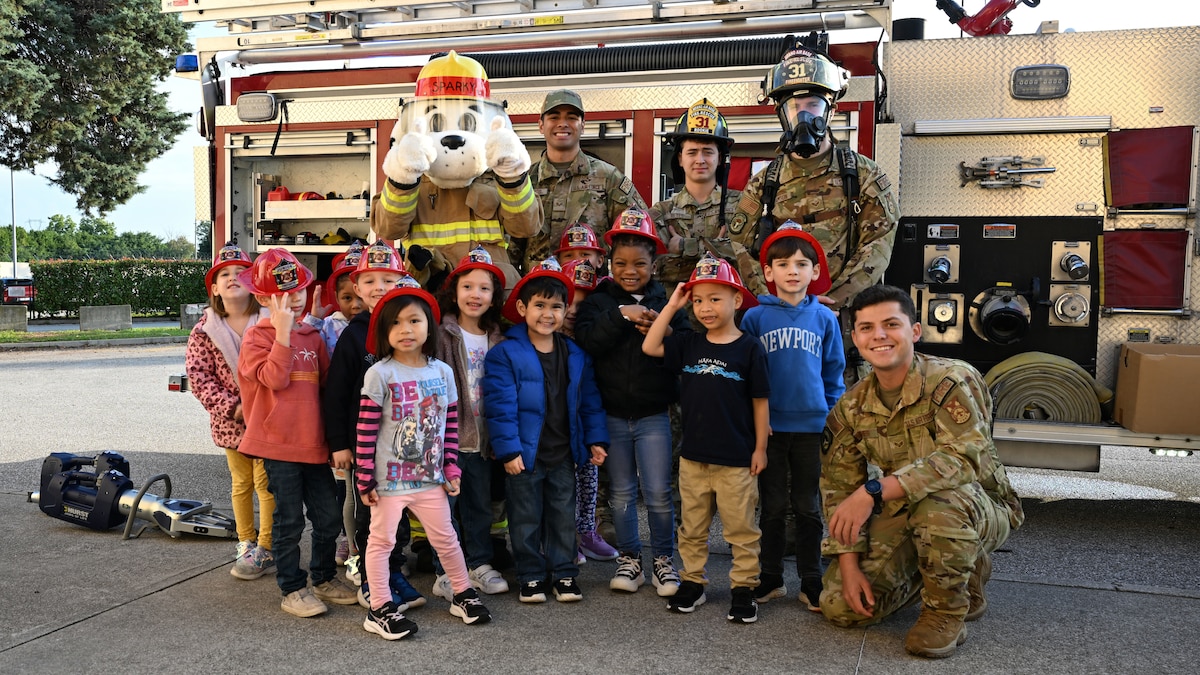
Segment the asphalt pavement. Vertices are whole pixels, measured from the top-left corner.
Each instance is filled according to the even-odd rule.
[[[792,570],[785,579],[792,594],[761,606],[759,622],[744,627],[727,622],[729,554],[717,531],[711,541],[709,602],[691,615],[670,614],[649,584],[634,595],[612,593],[606,586],[615,564],[590,561],[581,569],[582,603],[523,606],[512,593],[484,598],[495,619],[485,626],[465,626],[447,612],[447,602],[429,595],[433,575],[414,575],[412,583],[429,597],[429,604],[409,614],[421,627],[414,637],[389,643],[361,629],[365,609],[334,606],[326,616],[302,620],[281,612],[274,577],[242,582],[229,575],[234,541],[194,535],[173,539],[156,530],[122,541],[121,528],[100,532],[48,517],[25,499],[37,486],[43,458],[55,451],[89,455],[114,449],[128,458],[137,487],[153,474],[170,474],[174,497],[205,500],[229,514],[229,479],[222,452],[212,444],[205,413],[193,396],[167,391],[167,376],[183,371],[183,344],[0,352],[0,510],[7,518],[0,556],[0,673],[151,673],[424,671],[475,673],[661,672],[838,673],[1194,673],[1200,614],[1200,458],[1158,458],[1143,449],[1105,448],[1099,474],[1012,469],[1011,476],[1026,505],[1027,522],[995,556],[987,615],[969,626],[969,638],[952,658],[934,662],[906,655],[901,642],[919,611],[913,607],[871,628],[849,630],[832,627],[795,600],[798,582]]]

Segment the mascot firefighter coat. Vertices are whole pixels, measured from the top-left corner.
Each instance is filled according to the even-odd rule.
[[[484,68],[475,60],[450,52],[447,56],[433,59],[419,73],[414,97],[404,102],[393,136],[395,143],[384,158],[383,169],[388,178],[382,193],[376,197],[371,210],[372,228],[381,239],[403,240],[408,247],[418,246],[434,254],[425,278],[432,285],[475,246],[486,248],[511,285],[519,276],[509,260],[505,235],[523,238],[534,235],[541,227],[542,212],[526,174],[531,165],[528,153],[513,130],[502,104],[490,100],[490,87]]]

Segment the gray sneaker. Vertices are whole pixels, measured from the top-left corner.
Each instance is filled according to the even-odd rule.
[[[436,578],[432,588],[433,595],[445,599],[449,602],[453,603],[454,594],[451,582],[447,574],[442,574]]]
[[[328,608],[323,602],[314,596],[311,589],[305,587],[284,596],[281,605],[281,610],[298,617],[305,618],[319,615],[327,612]]]
[[[492,568],[491,564],[485,564],[469,571],[469,575],[472,585],[477,589],[486,594],[497,594],[509,592],[509,585],[499,572]]]
[[[260,546],[255,546],[235,562],[231,570],[231,575],[238,579],[249,580],[257,579],[264,575],[276,572],[276,567],[272,552]]]
[[[356,590],[352,589],[337,577],[335,577],[327,581],[313,587],[313,592],[315,596],[321,600],[340,605],[353,605],[358,603],[358,594]]]

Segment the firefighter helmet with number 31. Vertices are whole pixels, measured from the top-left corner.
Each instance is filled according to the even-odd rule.
[[[778,107],[785,99],[798,95],[820,95],[832,103],[845,95],[848,86],[850,75],[849,71],[836,65],[825,55],[798,45],[786,53],[780,63],[772,67],[764,84],[764,92]]]
[[[717,145],[719,156],[717,174],[718,184],[725,185],[723,173],[726,169],[726,159],[734,142],[728,133],[728,126],[725,118],[706,97],[691,105],[677,121],[674,131],[663,134],[664,143],[673,147],[673,153],[670,161],[675,185],[680,186],[685,182],[685,176],[679,159],[684,141],[693,140],[706,143],[711,142]]]

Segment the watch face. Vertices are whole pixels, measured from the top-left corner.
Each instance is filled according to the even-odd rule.
[[[877,480],[872,479],[866,482],[864,486],[867,493],[873,495],[877,494],[881,494],[882,490],[881,483]]]

